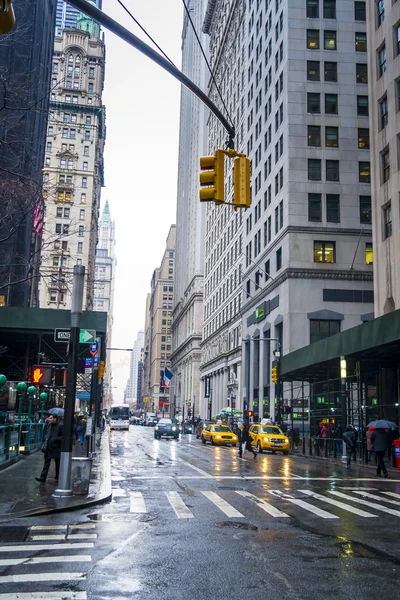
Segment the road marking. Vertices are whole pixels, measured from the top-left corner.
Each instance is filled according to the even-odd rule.
[[[361,487],[363,488],[357,487],[352,487],[342,486],[338,486],[339,489],[350,491],[379,491],[375,488],[369,488]]]
[[[48,563],[67,562],[91,562],[91,555],[76,555],[70,556],[64,555],[66,556],[50,557],[24,558],[6,559],[0,559],[0,566],[10,566],[23,565],[42,564]]]
[[[41,541],[60,540],[65,540],[65,534],[61,535],[57,534],[47,534],[43,535],[31,535],[30,538],[33,541]]]
[[[41,544],[19,545],[12,546],[10,545],[4,546],[0,546],[0,552],[16,552],[27,551],[50,550],[67,550],[74,549],[74,550],[79,548],[83,549],[94,548],[94,542],[89,542],[87,543],[73,543],[51,544]]]
[[[86,540],[95,539],[97,538],[97,534],[82,533],[83,534],[68,534],[66,537],[67,540],[79,539]]]
[[[130,513],[147,513],[145,502],[143,496],[141,492],[130,492]]]
[[[381,511],[395,516],[400,517],[400,512],[386,507],[381,506],[381,505],[357,498],[352,497],[337,491],[330,491],[329,489],[329,493],[334,495],[356,503],[362,504]]]
[[[173,476],[169,475],[150,476],[146,475],[135,475],[135,480],[147,480],[172,479],[176,480],[205,479],[215,479],[250,481],[256,480],[271,481],[287,481],[291,479],[291,477],[262,475],[246,476],[238,475],[234,476],[230,475],[226,476],[222,475],[211,475],[206,473],[206,476],[184,475],[177,475]],[[306,482],[311,481],[344,482],[348,482],[352,481],[357,482],[371,482],[376,483],[382,480],[375,477],[373,478],[356,478],[324,477],[305,477],[298,476],[292,480],[295,481],[302,481]],[[391,479],[389,480],[385,480],[385,483],[399,483],[399,479]]]
[[[290,518],[291,516],[279,510],[267,502],[250,493],[246,491],[236,491],[236,493],[242,496],[247,498],[273,517],[281,518],[286,517]]]
[[[177,492],[172,491],[170,492],[165,492],[169,502],[174,510],[178,518],[194,518],[193,514],[187,507]]]
[[[299,490],[300,492],[334,506],[336,506],[342,509],[362,517],[369,518],[377,518],[378,516],[356,508],[350,505],[327,497],[316,493],[309,490]]]
[[[273,495],[277,494],[283,499],[291,503],[298,506],[311,513],[324,519],[339,519],[339,517],[312,505],[300,499],[293,498],[293,497],[285,493],[280,490],[272,490],[268,492]]]
[[[181,463],[186,465],[203,475],[206,478],[213,478],[213,475],[208,474],[208,473],[201,469],[181,459],[178,459]]]
[[[0,584],[11,583],[20,583],[25,582],[29,583],[44,582],[50,581],[52,582],[68,580],[77,580],[82,581],[86,580],[86,573],[68,572],[57,572],[55,573],[33,573],[23,574],[4,576],[0,576]]]
[[[124,446],[125,448],[129,448],[130,446],[130,444],[126,441],[124,441]]]
[[[68,527],[70,530],[75,529],[80,529],[84,530],[91,529],[95,529],[96,527],[96,525],[91,523],[86,523],[84,524],[78,524],[74,525],[72,524],[68,525]]]
[[[223,512],[229,517],[234,518],[243,518],[244,516],[232,506],[218,495],[217,493],[210,491],[202,491],[202,494],[206,497],[212,502]]]
[[[120,488],[112,488],[112,496],[116,498],[117,497],[124,497],[127,495],[125,490]]]
[[[82,592],[66,591],[58,592],[54,591],[52,592],[22,592],[14,593],[0,594],[0,599],[9,600],[77,600],[87,600],[87,596],[86,592]]]
[[[34,525],[36,526],[31,526],[29,527],[30,531],[51,530],[66,530],[68,526],[69,525],[44,525],[42,526],[38,525]]]
[[[384,498],[381,496],[374,494],[366,493],[368,492],[355,491],[356,494],[364,496],[373,500],[379,500],[383,502],[399,506],[399,502],[394,500]]]
[[[382,492],[383,494],[396,498],[400,499],[400,494],[399,494],[392,492]]]

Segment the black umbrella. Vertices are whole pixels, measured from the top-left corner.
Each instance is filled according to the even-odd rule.
[[[54,415],[58,417],[63,417],[64,415],[64,409],[59,407],[54,407],[56,408],[52,408],[48,411],[50,415]]]
[[[367,428],[384,429],[386,429],[399,428],[397,424],[393,422],[382,419],[380,420],[370,422],[367,426]]]

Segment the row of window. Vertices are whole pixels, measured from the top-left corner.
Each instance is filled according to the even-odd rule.
[[[75,61],[75,67],[72,65],[70,61],[68,61],[67,68],[67,72],[70,73],[74,72],[80,69],[81,60],[80,57],[76,56]],[[52,73],[57,74],[60,72],[59,67],[59,63],[60,62],[57,61],[53,62],[53,64]],[[91,79],[95,76],[95,67],[89,67],[89,69],[88,74]]]
[[[63,208],[61,207],[57,207],[56,210],[56,217],[59,217],[70,218],[70,208],[68,207]],[[85,219],[85,209],[80,209],[79,217],[80,221]]]
[[[80,167],[78,167],[74,164],[75,160],[71,158],[65,159],[67,158],[61,158],[59,162],[59,167],[62,169],[66,169],[71,170]],[[84,171],[88,171],[88,163],[87,161],[83,161],[82,166],[82,170]],[[46,157],[45,162],[45,166],[50,167],[51,165],[51,159],[50,157]],[[88,178],[84,178],[86,181],[87,184],[87,179]],[[84,186],[81,187],[86,187],[86,185]]]
[[[55,225],[55,233],[60,234],[68,235],[70,232],[69,228],[69,224],[65,224],[57,223]],[[84,225],[80,225],[78,229],[78,233],[79,237],[83,237],[85,232],[85,227]]]
[[[335,126],[325,126],[325,147],[339,147],[339,128]],[[321,134],[322,126],[316,125],[308,125],[308,146],[313,147],[321,147]],[[358,149],[369,149],[369,128],[358,128]]]
[[[338,81],[337,62],[327,61],[323,61],[324,69],[324,81],[334,83]],[[316,82],[321,80],[320,69],[321,61],[309,60],[307,63],[307,80]],[[368,84],[368,68],[367,63],[356,63],[356,75],[355,80],[357,84]]]
[[[337,50],[337,31],[331,30],[323,30],[323,49],[333,51]],[[313,50],[320,50],[320,30],[316,29],[307,29],[306,40],[307,48]],[[367,52],[367,36],[366,32],[355,32],[355,50],[358,52]]]
[[[325,160],[325,181],[338,182],[340,181],[340,163],[336,160]],[[313,181],[322,181],[322,165],[323,161],[320,159],[308,159],[308,180]],[[371,180],[370,175],[370,161],[358,161],[358,178],[360,183],[370,183]]]
[[[205,334],[205,337],[207,337],[216,331],[222,326],[229,322],[233,318],[237,317],[240,312],[241,304],[241,297],[239,296],[233,299],[220,313],[213,318],[211,322],[206,325],[204,330]]]
[[[336,0],[322,0],[322,8],[323,8],[321,16],[325,19],[336,19]],[[316,19],[320,17],[320,0],[306,0],[306,17],[309,18]],[[366,3],[362,1],[356,1],[354,4],[354,20],[365,22],[366,20]]]
[[[62,143],[61,146],[61,151],[62,153],[67,152],[67,150],[72,153],[75,153],[75,146],[74,144],[70,144]],[[53,146],[52,142],[47,142],[46,147],[46,152],[51,154],[53,150]],[[84,150],[83,155],[85,156],[89,156],[89,146],[84,146]]]
[[[308,220],[311,222],[322,222],[323,204],[323,197],[321,193],[308,193]],[[326,194],[326,200],[325,204],[326,212],[326,221],[333,223],[340,223],[340,194]],[[359,195],[359,213],[360,223],[365,224],[371,224],[372,220],[371,207],[371,196],[367,195]]]
[[[321,114],[321,94],[317,92],[309,92],[307,95],[307,112],[311,114]],[[328,93],[324,95],[324,110],[325,114],[332,114],[336,115],[339,114],[338,99],[338,95],[336,94]],[[368,96],[361,95],[357,95],[356,99],[357,101],[357,116],[368,116],[369,112]],[[386,118],[387,116],[387,99],[386,101]]]

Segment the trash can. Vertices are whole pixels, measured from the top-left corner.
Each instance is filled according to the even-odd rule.
[[[400,468],[400,439],[397,439],[393,441],[393,442],[395,453],[395,466],[398,468]]]
[[[73,494],[80,495],[88,495],[91,474],[92,458],[86,457],[72,457],[72,482]]]

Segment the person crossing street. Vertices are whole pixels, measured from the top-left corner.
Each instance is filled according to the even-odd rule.
[[[249,431],[246,425],[240,422],[238,424],[238,430],[237,435],[238,433],[239,447],[239,452],[238,454],[240,458],[242,458],[243,450],[244,449],[252,452],[254,459],[257,459],[257,453],[250,443]]]

